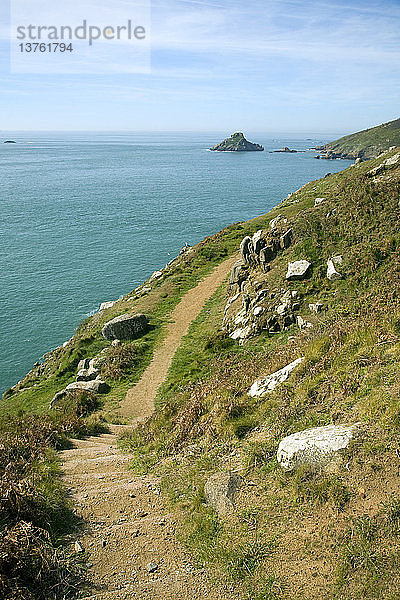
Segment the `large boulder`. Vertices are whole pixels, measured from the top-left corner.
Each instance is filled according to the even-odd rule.
[[[327,264],[327,278],[331,281],[340,280],[343,276],[338,270],[343,263],[343,257],[339,254],[328,259]]]
[[[133,339],[146,332],[148,328],[148,318],[143,314],[137,314],[133,315],[129,314],[125,314],[115,318],[105,324],[102,330],[102,334],[106,339],[111,340],[117,339],[122,340],[126,340]]]
[[[109,385],[103,381],[99,379],[88,381],[79,381],[69,384],[66,388],[67,391],[72,390],[82,390],[91,392],[96,393],[109,393],[110,389]]]
[[[290,281],[297,280],[301,280],[305,278],[308,274],[311,266],[310,262],[306,260],[301,260],[297,261],[288,263],[288,269],[286,275],[286,280]]]
[[[204,491],[206,502],[220,514],[225,515],[229,514],[234,509],[234,496],[240,485],[240,476],[228,472],[219,472],[221,473],[216,473],[209,477],[205,484]]]
[[[269,375],[260,378],[255,381],[248,392],[248,395],[254,397],[262,396],[273,391],[277,386],[287,380],[292,372],[305,358],[301,357],[292,362],[281,369]]]
[[[243,259],[238,259],[240,260],[236,261],[232,269],[230,279],[230,285],[234,285],[236,284],[240,287],[241,283],[247,278],[248,274],[248,267],[246,263]]]
[[[331,425],[309,429],[293,434],[282,439],[279,445],[277,453],[277,459],[282,468],[288,472],[300,466],[307,466],[313,468],[320,468],[337,463],[340,459],[340,452],[347,448],[359,424],[349,426],[339,425]]]
[[[251,261],[254,252],[252,240],[249,236],[246,236],[242,241],[240,245],[240,252],[242,259],[246,265],[247,264]]]

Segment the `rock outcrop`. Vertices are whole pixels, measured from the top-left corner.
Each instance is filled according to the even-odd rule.
[[[282,148],[278,150],[275,150],[272,152],[277,153],[296,153],[299,151],[292,149],[291,149],[287,147],[282,147]]]
[[[247,236],[241,241],[240,248],[241,257],[233,267],[230,279],[230,296],[225,307],[223,327],[231,338],[243,343],[249,338],[265,330],[272,334],[286,329],[296,322],[295,311],[299,310],[300,306],[298,292],[294,290],[282,288],[274,290],[269,290],[263,274],[270,270],[270,265],[279,254],[292,245],[294,235],[286,217],[279,215],[270,224],[272,229],[267,231],[259,230],[251,236]]]
[[[204,491],[206,502],[221,515],[224,516],[232,512],[234,505],[234,497],[236,492],[240,486],[241,479],[238,475],[227,472],[219,472],[221,473],[216,473],[209,477],[205,484]]]
[[[100,394],[105,393],[109,393],[110,389],[109,385],[103,381],[99,379],[96,379],[88,381],[77,381],[67,385],[66,389],[67,391],[72,390],[82,390]]]
[[[302,357],[295,360],[281,369],[269,375],[260,378],[255,381],[248,392],[248,395],[252,397],[259,397],[271,392],[280,384],[287,380],[296,367],[302,363],[305,357]]]
[[[331,425],[309,429],[293,434],[282,439],[279,445],[277,453],[277,458],[278,462],[284,470],[290,471],[300,466],[305,466],[313,468],[321,468],[336,462],[340,461],[340,452],[348,447],[359,424],[349,426],[339,425]]]
[[[261,145],[254,143],[249,142],[244,136],[242,132],[237,132],[230,137],[224,140],[220,143],[210,148],[210,150],[214,151],[223,152],[239,152],[258,151],[262,151],[265,149]]]
[[[124,314],[113,319],[105,324],[102,329],[102,334],[106,339],[111,340],[119,339],[120,340],[127,340],[134,339],[147,331],[148,327],[148,318],[143,314],[137,314],[133,315],[129,314]]]

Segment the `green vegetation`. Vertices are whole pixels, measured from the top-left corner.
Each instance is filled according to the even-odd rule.
[[[377,157],[381,153],[388,150],[393,146],[400,146],[400,118],[396,120],[346,136],[318,148],[319,149],[332,152],[343,155],[343,158],[358,158],[369,159]]]
[[[140,473],[151,472],[161,478],[163,492],[181,519],[181,536],[201,564],[212,565],[217,577],[230,577],[240,598],[259,598],[349,600],[365,597],[394,600],[400,583],[398,572],[399,534],[398,460],[395,451],[399,444],[400,390],[398,381],[400,354],[399,188],[400,168],[395,166],[376,182],[366,173],[380,163],[378,159],[306,185],[270,213],[267,220],[284,213],[293,229],[294,243],[274,260],[267,275],[253,274],[264,279],[269,290],[297,289],[301,302],[300,312],[314,327],[300,332],[296,325],[273,336],[265,332],[240,346],[221,331],[226,295],[225,284],[215,293],[193,324],[175,356],[167,378],[156,399],[156,412],[145,424],[121,441],[134,455],[133,467]],[[285,436],[308,427],[362,421],[362,430],[345,457],[341,470],[330,473],[302,470],[284,474],[275,459],[278,442]],[[225,470],[239,472],[244,478],[233,515],[222,519],[204,502],[203,487],[208,475]],[[250,398],[246,392],[257,377],[277,370],[300,355],[306,359],[288,381],[263,398]],[[288,261],[305,258],[312,262],[313,269],[311,278],[286,284],[285,274]],[[331,283],[326,277],[326,262],[329,256],[341,253],[345,278]],[[313,315],[307,305],[321,301],[324,312]],[[315,197],[325,197],[324,203],[314,208]],[[381,501],[387,505],[381,518]]]
[[[132,469],[159,477],[164,496],[180,522],[179,534],[199,565],[207,565],[218,579],[227,579],[238,597],[248,600],[356,600],[360,598],[394,600],[399,589],[400,515],[399,475],[400,365],[400,165],[396,162],[373,178],[367,172],[398,152],[305,185],[265,216],[228,227],[185,253],[146,291],[142,287],[83,323],[66,347],[55,350],[17,386],[6,393],[0,406],[3,414],[24,408],[39,416],[18,416],[1,424],[4,440],[0,455],[8,501],[2,507],[0,545],[14,563],[0,575],[5,595],[17,585],[24,592],[14,598],[44,598],[44,588],[50,584],[59,597],[73,597],[76,582],[82,575],[74,556],[65,555],[59,512],[68,513],[68,497],[58,481],[53,451],[66,443],[66,437],[95,430],[106,420],[118,419],[118,403],[148,365],[155,348],[163,338],[165,326],[180,298],[215,266],[235,252],[244,236],[269,227],[269,221],[282,213],[293,231],[293,243],[275,258],[268,273],[255,266],[250,276],[276,297],[286,290],[297,290],[300,314],[313,325],[301,331],[295,323],[275,334],[265,331],[241,345],[229,338],[222,327],[228,285],[222,285],[206,304],[176,353],[166,380],[157,394],[155,413],[120,443],[133,454]],[[277,446],[284,436],[313,426],[362,422],[362,426],[339,467],[330,471],[306,468],[284,473],[276,461]],[[52,396],[75,378],[78,361],[102,353],[101,373],[112,389],[100,402],[92,396],[80,394],[62,402],[50,417],[47,413]],[[223,518],[205,503],[204,486],[209,476],[219,471],[232,471],[243,478],[232,513]],[[103,323],[128,311],[148,314],[151,328],[143,338],[104,350],[109,343],[100,336]],[[264,397],[251,397],[246,393],[259,376],[274,372],[301,355],[306,358],[286,382]],[[49,577],[58,577],[56,568],[22,567],[28,559],[20,542],[29,523],[33,546],[47,565],[60,564],[60,578],[67,587],[59,590]],[[312,264],[311,276],[303,281],[286,282],[287,262],[307,258]],[[328,257],[343,254],[343,280],[329,281],[325,275]],[[323,312],[313,313],[308,304],[322,302]],[[22,574],[28,572],[41,574],[25,581]],[[326,199],[315,207],[315,197]],[[95,410],[100,422],[89,416]]]
[[[16,414],[20,409],[39,414],[48,412],[51,399],[59,391],[75,380],[78,362],[82,359],[95,357],[110,344],[101,334],[102,325],[111,319],[127,312],[144,312],[150,319],[150,331],[130,346],[132,362],[123,369],[116,370],[116,358],[119,353],[121,358],[129,351],[125,348],[117,351],[111,351],[109,364],[105,362],[102,374],[111,387],[111,391],[104,399],[105,407],[104,414],[111,419],[117,419],[119,402],[132,384],[138,380],[150,361],[156,344],[161,341],[170,314],[183,295],[193,287],[217,265],[236,251],[242,237],[252,233],[267,224],[267,217],[263,216],[248,222],[235,224],[207,238],[178,258],[165,273],[163,278],[151,284],[151,292],[141,291],[148,286],[148,281],[138,288],[138,293],[132,292],[109,309],[101,311],[81,324],[65,348],[61,347],[46,355],[44,364],[36,366],[18,385],[6,391],[0,404],[0,414]]]
[[[0,596],[9,600],[50,600],[75,598],[78,591],[85,588],[85,574],[84,561],[66,546],[65,542],[68,536],[80,526],[65,488],[59,478],[58,460],[55,451],[68,445],[68,437],[100,432],[105,429],[93,421],[90,426],[85,419],[97,406],[96,399],[91,395],[77,392],[70,397],[67,403],[60,403],[52,416],[41,417],[23,414],[10,418],[1,418],[0,425]]]

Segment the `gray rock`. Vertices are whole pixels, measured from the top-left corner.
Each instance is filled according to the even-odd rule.
[[[265,272],[267,270],[266,267],[269,263],[273,261],[276,256],[276,250],[274,245],[270,244],[262,248],[261,249],[259,253],[259,259],[262,266]]]
[[[293,434],[282,439],[279,445],[277,455],[277,459],[283,469],[290,471],[302,465],[320,468],[336,462],[340,459],[340,451],[347,448],[359,423],[351,426],[335,425],[326,426],[309,429]]]
[[[330,257],[327,262],[327,272],[326,277],[331,281],[342,279],[343,275],[336,269],[341,266],[343,262],[343,257],[340,255]]]
[[[304,360],[304,356],[292,362],[281,369],[269,375],[260,378],[255,381],[248,392],[248,395],[252,397],[259,397],[271,392],[279,385],[288,379],[293,370]]]
[[[296,318],[296,321],[298,326],[300,330],[306,329],[312,327],[312,323],[307,321],[301,317],[299,314]]]
[[[84,360],[80,360],[78,364],[78,371],[89,368],[90,359],[82,359]]]
[[[316,199],[315,197],[314,205],[315,207],[319,205],[325,201],[326,199],[321,197],[317,197]]]
[[[146,565],[146,568],[149,573],[153,573],[157,571],[159,567],[158,566],[156,563],[152,562],[151,562]]]
[[[236,284],[239,285],[247,278],[248,274],[248,267],[246,263],[243,259],[239,259],[234,265],[231,272],[230,281],[231,286]]]
[[[99,371],[96,367],[91,366],[87,369],[82,369],[78,371],[77,377],[76,381],[90,381],[95,379],[99,375]]]
[[[80,390],[89,391],[95,393],[106,393],[110,391],[109,385],[103,381],[99,379],[88,381],[80,381],[74,382],[70,384],[66,387],[66,390]]]
[[[290,227],[280,238],[280,245],[281,249],[285,249],[289,247],[291,245],[293,237],[293,232],[291,228]]]
[[[229,337],[234,340],[238,340],[243,341],[248,339],[254,332],[254,328],[252,324],[243,327],[235,329],[232,333],[229,334]]]
[[[205,484],[204,491],[206,502],[220,514],[225,515],[229,514],[234,509],[234,497],[236,492],[240,486],[240,477],[235,474],[227,472],[219,472],[221,473],[216,473],[209,477]]]
[[[324,305],[322,303],[318,302],[316,303],[311,303],[308,305],[311,312],[318,313],[320,313],[322,310]]]
[[[102,330],[102,334],[107,340],[112,340],[116,339],[125,340],[133,339],[146,332],[148,328],[148,318],[143,314],[137,314],[133,315],[129,314],[125,314],[115,318],[105,324]]]
[[[50,409],[54,408],[54,407],[57,403],[61,401],[68,395],[68,391],[64,389],[64,390],[57,392],[52,399],[50,403]]]
[[[252,239],[252,243],[253,249],[256,255],[259,255],[260,251],[265,243],[262,237],[263,231],[259,230],[253,235]]]
[[[240,245],[240,251],[242,259],[243,260],[246,265],[250,262],[253,255],[253,248],[252,239],[248,236],[246,236],[242,241]]]
[[[182,256],[180,255],[184,254],[189,251],[192,247],[188,242],[185,242],[185,245],[182,247],[181,248],[179,252],[179,256]],[[173,262],[172,260],[171,262]]]
[[[286,275],[286,279],[289,281],[297,280],[301,280],[305,278],[309,272],[311,265],[310,261],[304,260],[300,260],[294,262],[288,263],[288,269]]]
[[[163,275],[163,271],[161,270],[157,270],[159,271],[155,271],[151,276],[149,280],[149,284],[150,283],[156,280],[161,278]]]
[[[75,549],[75,552],[79,553],[83,553],[85,550],[81,542],[77,541],[76,540],[74,545]]]
[[[275,229],[276,226],[281,223],[284,224],[288,222],[287,218],[283,215],[281,214],[279,215],[270,221],[269,225],[270,225],[271,230]]]

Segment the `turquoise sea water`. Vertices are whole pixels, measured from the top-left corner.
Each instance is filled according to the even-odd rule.
[[[43,354],[70,338],[80,321],[98,309],[101,302],[116,299],[128,292],[174,257],[185,242],[192,244],[232,223],[264,213],[306,182],[349,166],[349,161],[317,161],[313,152],[295,154],[247,153],[213,153],[205,149],[227,136],[220,133],[30,133],[4,133],[0,145],[1,184],[0,205],[0,271],[1,283],[0,306],[0,393],[18,381]],[[247,132],[248,139],[263,144],[267,151],[287,146],[298,149],[305,149],[338,137],[335,133],[327,138],[264,134]],[[18,144],[2,144],[3,139],[15,139]]]

